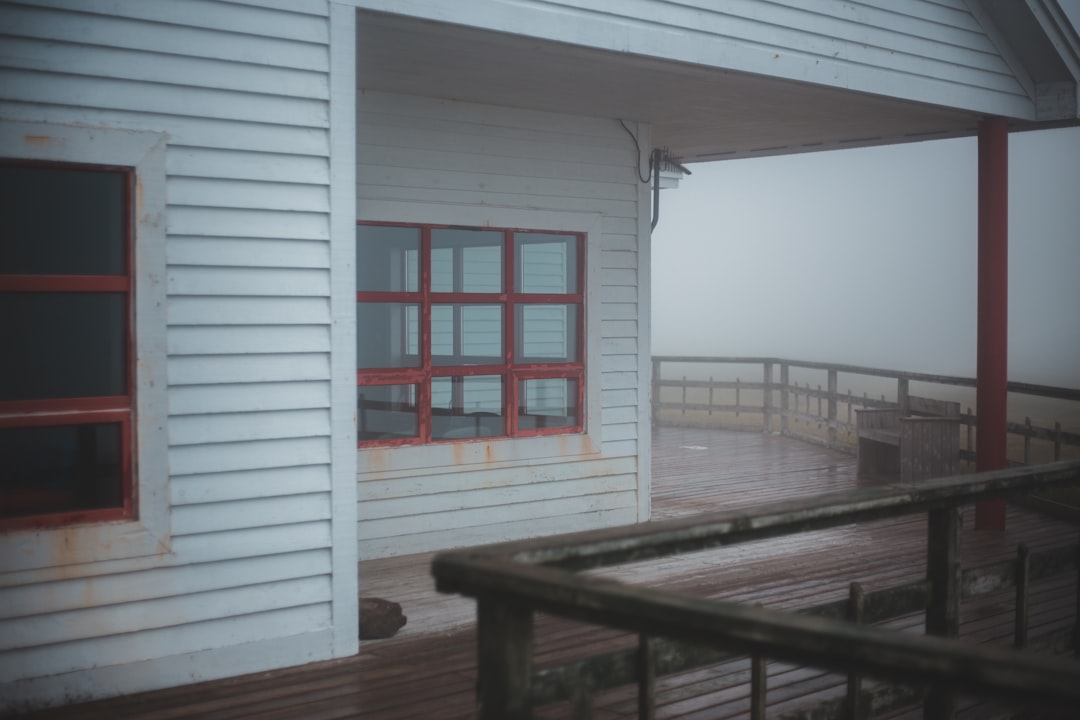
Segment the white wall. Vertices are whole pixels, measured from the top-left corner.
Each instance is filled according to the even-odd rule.
[[[165,532],[149,553],[118,555],[109,544],[84,543],[93,529],[3,533],[0,545],[27,548],[37,559],[28,564],[12,553],[0,557],[0,708],[71,701],[277,667],[356,651],[354,449],[348,447],[345,486],[336,489],[334,454],[351,429],[351,403],[345,403],[345,424],[331,403],[331,286],[354,271],[332,269],[330,116],[331,50],[346,54],[345,75],[353,63],[351,24],[339,48],[331,48],[327,2],[292,3],[286,11],[251,2],[140,0],[40,0],[30,6],[0,5],[0,24],[6,36],[0,47],[0,121],[33,123],[43,137],[95,132],[151,131],[165,137],[164,167],[140,180],[164,189],[165,216],[153,220],[165,229],[166,277],[137,276],[136,287],[158,283],[167,362],[163,372],[166,447],[138,471],[154,474],[162,496],[141,498],[143,514],[165,514]],[[335,211],[345,213],[345,263],[352,251],[352,191]],[[351,120],[351,81],[345,81],[347,114]],[[352,137],[340,147],[352,160]],[[78,545],[78,557],[62,553]]]
[[[648,435],[647,376],[648,352],[644,344],[648,312],[640,273],[647,275],[648,195],[635,174],[636,153],[633,142],[614,119],[585,118],[362,91],[358,101],[358,215],[361,220],[451,224],[587,232],[587,389],[587,434],[364,450],[359,451],[359,546],[362,559],[633,522],[648,514]],[[641,128],[642,146],[649,149],[648,128]]]

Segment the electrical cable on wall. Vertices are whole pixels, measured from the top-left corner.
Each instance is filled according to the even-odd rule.
[[[638,139],[621,118],[618,122],[631,138],[635,146],[637,154],[637,173],[641,182],[647,184],[651,181],[649,176],[652,174],[652,158],[650,155],[649,168],[646,175],[642,177],[641,170],[641,149]]]

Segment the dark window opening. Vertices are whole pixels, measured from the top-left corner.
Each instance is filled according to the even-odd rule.
[[[14,528],[122,518],[134,516],[131,452],[133,445],[131,222],[132,172],[126,168],[0,161],[0,354],[0,527]]]

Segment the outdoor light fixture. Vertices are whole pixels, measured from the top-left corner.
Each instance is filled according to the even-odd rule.
[[[650,160],[650,164],[653,174],[653,215],[650,229],[655,229],[659,219],[660,210],[659,193],[662,188],[677,188],[679,180],[684,175],[692,174],[685,166],[681,165],[668,148],[654,148]]]
[[[679,181],[682,177],[692,175],[691,171],[681,164],[667,147],[653,149],[653,167],[659,170],[659,189],[678,189]]]

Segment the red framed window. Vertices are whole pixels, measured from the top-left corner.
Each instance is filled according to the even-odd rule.
[[[132,469],[133,424],[131,230],[133,172],[128,168],[0,160],[0,349],[0,528],[19,528],[134,517]]]
[[[581,233],[378,223],[357,223],[357,274],[358,440],[361,447],[582,432],[583,425],[584,373],[585,236]]]

